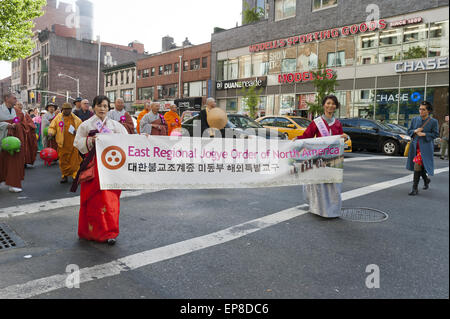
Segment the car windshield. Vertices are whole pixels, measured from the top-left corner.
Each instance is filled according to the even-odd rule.
[[[391,129],[393,131],[397,133],[405,134],[406,132],[405,130],[400,127],[393,124],[387,124]]]
[[[397,131],[394,128],[386,124],[380,123],[382,122],[377,122],[377,123],[383,130],[392,131]]]
[[[311,121],[307,119],[301,118],[292,118],[292,120],[302,127],[305,128],[307,128],[311,123]]]
[[[240,127],[244,129],[253,128],[264,128],[260,124],[253,120],[249,118],[245,117],[237,117],[238,121],[239,119],[241,124]]]

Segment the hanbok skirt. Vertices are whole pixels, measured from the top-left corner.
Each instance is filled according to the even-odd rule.
[[[122,191],[114,190],[106,190],[102,191],[100,188],[96,157],[92,160],[95,162],[94,179],[81,184],[79,223],[78,236],[84,239],[103,243],[111,239],[116,239],[119,235],[120,196]]]
[[[336,218],[341,216],[342,206],[342,199],[341,195],[342,189],[342,184],[319,184],[315,185],[306,185],[305,188],[306,193],[309,200],[309,211],[314,214],[318,215],[325,218]]]

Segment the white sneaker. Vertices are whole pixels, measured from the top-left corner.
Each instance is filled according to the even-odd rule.
[[[10,192],[15,193],[19,193],[23,191],[21,188],[10,187],[9,190]]]

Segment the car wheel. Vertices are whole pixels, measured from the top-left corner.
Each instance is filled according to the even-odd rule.
[[[393,140],[388,140],[383,144],[382,149],[382,150],[385,155],[392,156],[396,155],[398,153],[399,147],[397,143]]]

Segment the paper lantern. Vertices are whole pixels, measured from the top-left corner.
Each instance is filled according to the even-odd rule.
[[[21,148],[21,142],[18,138],[14,137],[7,137],[3,139],[1,143],[1,149],[9,153],[9,154],[13,156],[15,152],[16,153],[19,153]]]
[[[58,159],[58,155],[56,151],[52,148],[46,148],[40,152],[40,156],[41,158],[45,163],[45,165],[49,166],[53,163],[52,162]]]
[[[221,130],[225,128],[228,122],[228,118],[226,112],[224,111],[220,108],[216,107],[207,113],[207,120],[210,127],[216,129]]]

